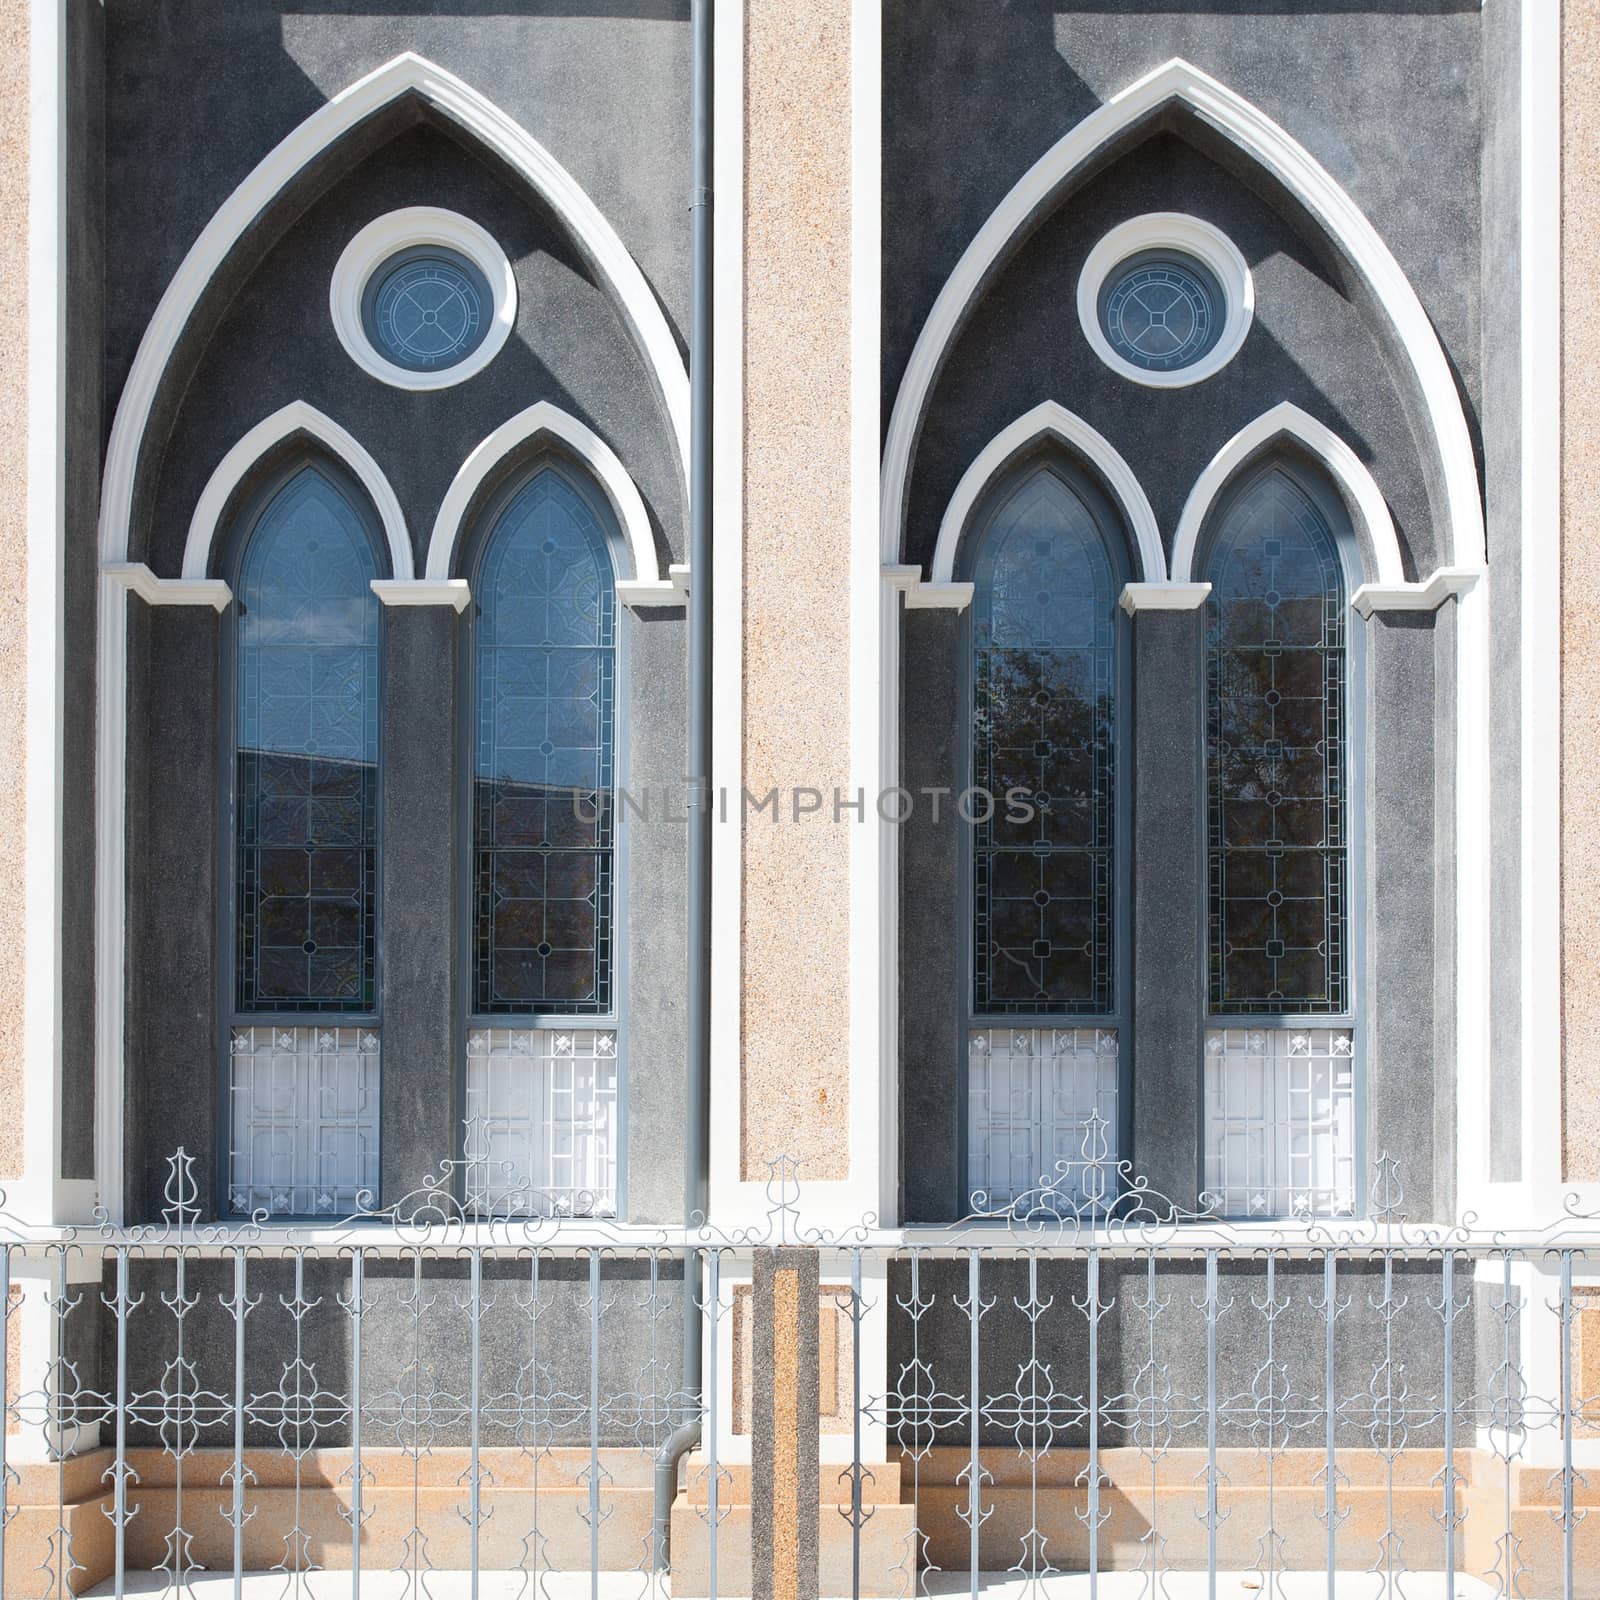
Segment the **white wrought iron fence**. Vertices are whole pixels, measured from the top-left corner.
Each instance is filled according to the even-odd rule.
[[[38,1230],[1,1218],[0,1561],[4,1594],[543,1596],[745,1595],[760,1590],[764,1532],[752,1386],[750,1260],[769,1248],[816,1251],[821,1285],[815,1415],[798,1414],[783,1448],[819,1454],[816,1505],[791,1533],[816,1553],[821,1594],[1184,1596],[1494,1596],[1573,1600],[1600,1595],[1600,1529],[1587,1470],[1600,1453],[1600,1225],[1578,1213],[1517,1235],[1412,1223],[1385,1164],[1366,1215],[1343,1223],[1237,1227],[1167,1205],[1120,1168],[1085,1179],[1082,1160],[996,1214],[937,1229],[820,1231],[809,1224],[793,1164],[776,1164],[767,1215],[740,1229],[639,1230],[609,1219],[490,1218],[447,1182],[333,1226],[204,1221],[191,1161],[178,1157],[161,1221],[144,1227]],[[685,1285],[702,1334],[703,1370],[684,1379]],[[679,1461],[686,1421],[700,1424],[699,1446]]]

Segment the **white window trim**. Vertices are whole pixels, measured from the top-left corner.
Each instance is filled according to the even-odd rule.
[[[503,348],[515,323],[518,303],[515,275],[502,247],[483,227],[457,212],[437,207],[417,206],[392,211],[367,224],[348,243],[335,266],[330,285],[330,311],[336,333],[347,354],[362,370],[393,387],[418,393],[456,386],[482,371]],[[469,260],[485,278],[493,299],[484,337],[475,348],[455,364],[434,370],[413,370],[392,362],[371,341],[363,314],[363,299],[369,282],[384,263],[402,251],[425,246],[443,247]]]
[[[1155,388],[1185,388],[1215,375],[1237,355],[1253,321],[1255,299],[1252,276],[1241,252],[1219,228],[1192,215],[1170,212],[1141,214],[1109,230],[1091,250],[1078,279],[1077,308],[1081,328],[1092,349],[1106,366],[1129,381]],[[1188,366],[1161,371],[1141,367],[1123,357],[1108,340],[1100,316],[1100,298],[1106,281],[1126,260],[1148,251],[1167,251],[1197,259],[1214,276],[1226,300],[1223,328],[1213,348]]]
[[[541,401],[508,418],[474,448],[457,472],[439,508],[428,543],[423,581],[435,585],[450,582],[473,506],[486,481],[510,455],[542,436],[567,448],[586,467],[610,505],[624,538],[633,568],[632,578],[618,576],[615,586],[619,603],[625,606],[682,604],[689,577],[687,566],[672,566],[666,579],[660,576],[653,531],[643,499],[621,460],[602,438],[578,419],[548,401]]]

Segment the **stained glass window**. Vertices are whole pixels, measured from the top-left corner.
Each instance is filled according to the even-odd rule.
[[[485,339],[493,297],[482,272],[463,255],[443,247],[428,246],[404,251],[378,267],[363,295],[363,314],[369,337],[390,360],[409,370],[429,373],[463,361]]]
[[[1333,531],[1315,501],[1280,467],[1257,477],[1227,508],[1206,573],[1213,586],[1207,609],[1207,729],[1209,870],[1209,1002],[1213,1013],[1344,1013],[1349,1009],[1346,658],[1343,583]]]
[[[372,545],[361,515],[328,476],[307,465],[272,498],[251,532],[238,573],[235,736],[236,1004],[242,1013],[369,1011],[376,1003],[376,905],[379,604],[369,585],[377,573]]]
[[[585,498],[559,470],[544,468],[513,496],[490,530],[475,590],[479,608],[474,646],[475,726],[473,777],[473,1006],[477,1013],[607,1014],[612,1006],[612,886],[616,600],[605,533]]]
[[[973,829],[974,919],[974,1010],[980,1014],[1107,1014],[1114,1009],[1114,878],[1117,690],[1116,579],[1101,527],[1089,504],[1058,473],[1045,469],[1028,478],[1001,507],[986,533],[975,570],[973,784],[996,798],[993,815]],[[1003,796],[1012,788],[1027,789],[1034,814],[1028,821],[1012,821]]]
[[[1190,256],[1146,251],[1125,262],[1112,273],[1101,292],[1100,313],[1105,335],[1114,350],[1131,364],[1149,371],[1174,371],[1193,364],[1216,345],[1225,321],[1226,300],[1211,271]]]

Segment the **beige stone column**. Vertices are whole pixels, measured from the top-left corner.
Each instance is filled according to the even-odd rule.
[[[27,588],[28,325],[26,316],[15,316],[0,359],[0,567],[8,576],[0,619],[0,772],[6,775],[0,786],[0,1183],[22,1176],[25,947],[26,776],[28,619]],[[0,80],[0,281],[17,287],[28,281],[29,65],[29,8],[26,0],[0,2],[0,58],[8,68]]]
[[[744,31],[743,754],[745,788],[759,801],[776,789],[775,803],[745,816],[743,856],[740,1178],[759,1183],[779,1156],[796,1157],[803,1185],[849,1177],[849,860],[854,813],[835,814],[835,795],[850,799],[851,310],[851,0],[745,0]]]
[[[1600,558],[1600,298],[1594,285],[1594,263],[1600,255],[1600,5],[1594,0],[1564,0],[1562,54],[1562,624],[1562,894],[1563,1182],[1600,1181]]]

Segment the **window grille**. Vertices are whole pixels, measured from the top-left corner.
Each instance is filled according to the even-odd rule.
[[[1349,1029],[1231,1028],[1209,1030],[1206,1037],[1204,1191],[1223,1216],[1239,1219],[1353,1215],[1355,1191],[1355,1105],[1353,1036]]]
[[[229,1209],[238,1216],[256,1213],[342,1217],[374,1204],[378,1193],[380,1042],[377,1030],[358,1027],[259,1026],[231,1029],[229,1075],[230,1129]]]
[[[617,1041],[614,1031],[479,1027],[468,1032],[465,1134],[468,1208],[478,1216],[568,1215],[609,1217],[616,1213],[618,1166],[618,1098]]]
[[[998,1026],[971,1031],[968,1041],[968,1205],[980,1212],[1015,1206],[1025,1210],[1090,1211],[1112,1198],[1117,1154],[1118,1034],[1105,1028],[1025,1028]]]

